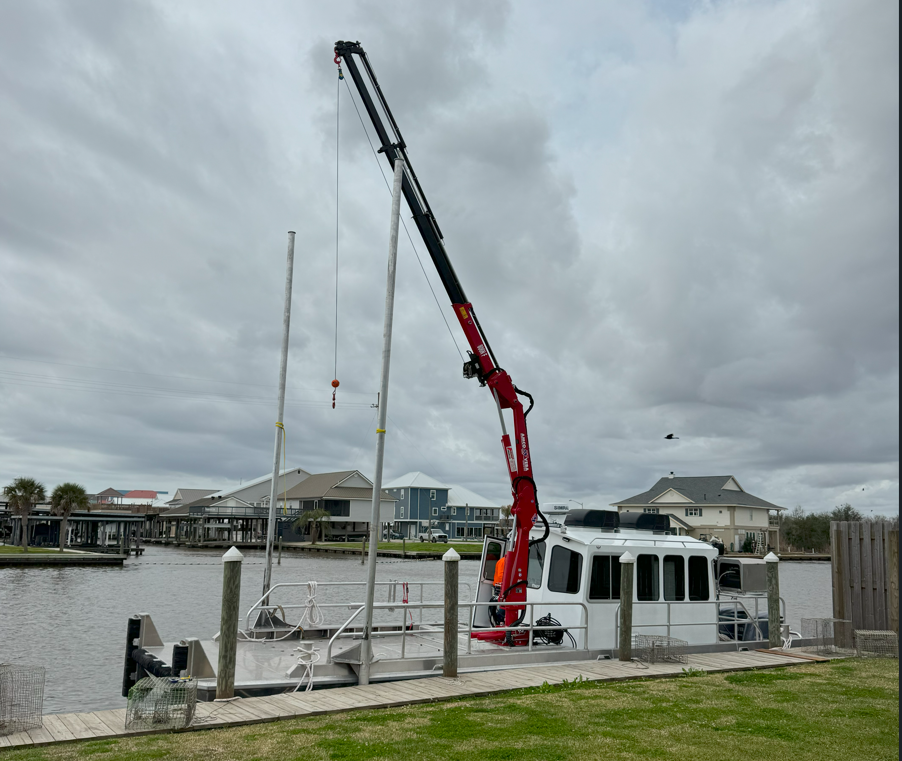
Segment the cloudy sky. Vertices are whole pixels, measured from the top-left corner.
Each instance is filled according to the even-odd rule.
[[[503,368],[537,400],[529,423],[540,501],[573,499],[597,507],[648,489],[661,475],[734,474],[748,491],[783,506],[825,511],[847,500],[866,513],[898,512],[898,4],[884,0],[740,2],[525,2],[208,2],[33,0],[0,4],[0,482],[27,474],[51,486],[72,479],[90,489],[226,487],[271,469],[288,229],[297,234],[286,416],[288,462],[314,472],[357,468],[372,477],[390,206],[385,160],[373,156],[348,88],[339,85],[331,47],[336,39],[360,40],[370,57],[440,225],[455,268]],[[461,378],[462,336],[454,318],[420,240],[400,245],[385,479],[417,470],[506,504],[509,493],[494,404],[486,390]],[[335,358],[336,228],[338,232],[338,406],[330,409]]]

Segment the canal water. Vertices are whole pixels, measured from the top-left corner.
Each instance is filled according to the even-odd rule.
[[[124,707],[126,700],[120,696],[127,618],[135,613],[150,613],[164,642],[193,637],[209,639],[219,630],[222,572],[219,552],[171,548],[149,545],[141,558],[130,558],[122,567],[0,568],[0,662],[46,666],[45,713],[99,710]],[[787,604],[788,623],[797,630],[803,617],[832,616],[830,562],[785,562],[780,564],[781,592]],[[292,582],[363,582],[366,574],[359,557],[326,557],[283,552],[282,564],[273,566],[273,584]],[[439,561],[378,560],[377,581],[397,580],[411,582],[410,602],[419,601],[418,582],[442,582],[444,565]],[[242,566],[241,616],[260,598],[264,564],[263,552],[248,551]],[[319,589],[319,601],[362,602],[364,586],[345,589]],[[460,583],[476,584],[478,561],[460,561]],[[302,604],[306,597],[306,587],[273,598],[273,602]],[[328,611],[330,620],[345,620],[351,614],[347,607]],[[424,599],[441,600],[441,586],[433,586]],[[376,597],[385,601],[385,590]]]

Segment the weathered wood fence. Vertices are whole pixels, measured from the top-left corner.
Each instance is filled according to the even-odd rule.
[[[887,522],[860,522],[832,521],[831,525],[832,583],[834,619],[851,620],[851,624],[834,626],[835,645],[853,648],[852,634],[853,630],[886,630],[899,631],[899,530]]]

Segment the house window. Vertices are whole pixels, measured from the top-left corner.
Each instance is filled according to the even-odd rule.
[[[437,516],[439,513],[439,511],[437,507],[433,507],[432,510],[432,514],[433,516]]]
[[[431,490],[430,493],[430,498],[431,500],[435,500],[436,498],[436,492],[435,490]]]
[[[579,593],[582,561],[582,555],[559,545],[552,548],[548,585],[549,591],[575,594]]]
[[[404,497],[404,489],[401,489],[400,492],[400,498],[403,499]]]
[[[404,508],[402,505],[400,508],[400,518],[404,519]]]
[[[688,561],[689,577],[689,601],[705,601],[709,599],[709,591],[708,572],[709,564],[706,558],[702,556],[691,556]]]
[[[620,599],[621,567],[618,556],[596,555],[592,561],[589,596],[589,600],[603,600]]]
[[[667,601],[681,601],[685,599],[685,559],[681,556],[664,556],[663,571],[664,599]]]
[[[659,514],[659,508],[655,507],[645,507],[647,508],[643,508],[643,513],[658,514]]]
[[[659,559],[657,555],[641,554],[637,557],[636,568],[636,579],[637,601],[657,601],[659,597]]]
[[[455,516],[456,516],[456,507],[452,507],[451,510],[451,514]]]
[[[702,508],[685,508],[685,517],[702,517]]]
[[[752,522],[754,521],[754,514],[753,510],[750,510],[749,513],[749,521]]]
[[[463,537],[464,533],[464,527],[462,527],[458,525],[455,529],[455,533],[456,537]]]

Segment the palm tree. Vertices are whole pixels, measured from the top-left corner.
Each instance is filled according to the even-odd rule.
[[[307,510],[302,512],[294,521],[292,525],[295,530],[299,532],[303,531],[306,526],[310,524],[310,531],[312,538],[311,543],[315,545],[319,536],[324,536],[328,531],[330,514],[326,509],[319,508],[314,510]]]
[[[67,482],[56,486],[51,496],[51,514],[62,516],[59,539],[59,550],[63,553],[66,537],[68,520],[73,510],[81,510],[90,509],[90,502],[84,487],[75,483]]]
[[[28,517],[35,505],[46,500],[45,486],[34,479],[25,477],[19,477],[6,487],[5,491],[10,508],[14,515],[20,516],[21,532],[21,544],[24,553],[28,551]]]

